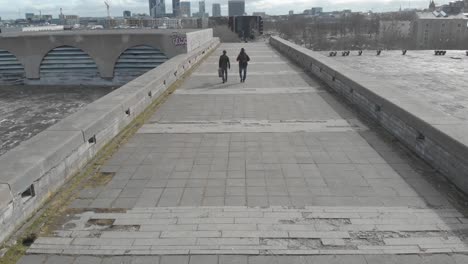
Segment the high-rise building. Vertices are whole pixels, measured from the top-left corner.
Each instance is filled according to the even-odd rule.
[[[245,13],[245,1],[243,0],[230,0],[228,3],[228,10],[229,16],[243,16]]]
[[[181,16],[180,7],[180,0],[172,0],[172,4],[173,12],[172,12],[174,17],[179,17]]]
[[[207,17],[208,15],[208,13],[206,13],[205,5],[205,1],[200,1],[199,4],[199,11],[198,13],[194,13],[193,16],[198,17]]]
[[[290,16],[294,15],[294,11],[292,10],[290,10],[289,13]]]
[[[149,4],[150,14],[152,17],[163,17],[166,15],[165,0],[149,0]]]
[[[221,5],[218,3],[214,3],[212,6],[212,16],[215,17],[220,17],[221,15]]]
[[[201,14],[205,14],[206,10],[205,12],[205,1],[199,1],[199,13]]]
[[[191,2],[183,1],[185,2],[180,2],[180,16],[183,17],[190,17],[191,15]]]
[[[125,18],[127,18],[131,17],[131,11],[125,10],[127,11],[123,11],[123,17]]]

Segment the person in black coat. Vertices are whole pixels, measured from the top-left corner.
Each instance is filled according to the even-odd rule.
[[[242,48],[239,55],[238,54],[237,60],[239,63],[239,68],[240,80],[241,82],[245,82],[247,74],[247,70],[248,62],[250,61],[250,57],[246,53],[244,48]]]
[[[225,54],[227,53],[225,49],[223,52],[223,55],[220,56],[219,63],[219,68],[221,72],[223,83],[227,82],[228,76],[228,67],[230,70],[230,62],[229,57]]]

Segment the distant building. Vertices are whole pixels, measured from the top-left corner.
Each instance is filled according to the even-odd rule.
[[[208,13],[206,13],[205,5],[205,1],[200,1],[199,4],[199,11],[198,13],[194,13],[194,16],[203,18],[204,17],[208,17]]]
[[[218,3],[214,3],[212,6],[212,16],[215,17],[220,17],[221,15],[221,5]]]
[[[266,15],[266,13],[264,12],[253,12],[252,16],[253,15],[254,16],[258,16],[265,17]]]
[[[123,17],[126,18],[131,17],[131,11],[125,10],[127,11],[123,11]]]
[[[200,1],[199,4],[199,12],[200,14],[204,14],[206,13],[205,6],[205,1]]]
[[[179,17],[181,16],[180,5],[180,0],[172,0],[172,4],[173,12],[172,12],[174,17]]]
[[[429,6],[429,11],[435,11],[436,7],[434,0],[431,0]]]
[[[63,18],[63,23],[64,25],[68,25],[72,26],[76,24],[80,24],[80,19],[78,15],[64,15]]]
[[[243,0],[229,0],[228,3],[228,10],[229,16],[243,16],[245,13],[245,1]]]
[[[173,18],[157,18],[155,22],[155,26],[159,28],[178,29],[182,28],[181,23],[181,19]]]
[[[380,20],[379,23],[379,32],[381,39],[386,38],[384,37],[401,38],[409,38],[411,34],[412,22],[413,21],[403,20]]]
[[[450,4],[442,5],[440,9],[446,13],[449,14],[455,14],[462,13],[464,10],[464,5],[465,7],[464,1],[461,0],[457,1],[453,1],[448,3]]]
[[[442,11],[436,11],[432,12],[427,12],[417,13],[417,18],[414,22],[413,31],[413,35],[415,39],[415,44],[418,49],[435,49],[439,48],[452,49],[466,49],[468,45],[467,43],[468,39],[468,17],[462,13],[454,14],[448,14]]]
[[[34,18],[35,14],[33,13],[25,13],[25,19],[28,20],[32,20]]]
[[[53,17],[51,16],[53,15],[42,15],[42,19],[46,21],[51,21]]]
[[[150,16],[155,17],[163,17],[166,15],[165,6],[165,0],[149,0],[149,2]]]
[[[319,14],[323,13],[323,8],[321,7],[315,7],[311,8],[310,16],[311,15],[315,16],[317,15],[321,15]]]
[[[292,10],[290,10],[289,13],[290,16],[294,15],[294,11]]]
[[[185,2],[180,2],[180,7],[181,17],[191,17],[191,2],[183,1]]]

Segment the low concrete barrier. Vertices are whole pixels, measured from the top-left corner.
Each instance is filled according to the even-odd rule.
[[[270,44],[283,54],[323,81],[358,109],[371,118],[420,156],[424,160],[445,175],[463,192],[468,193],[468,139],[466,135],[468,124],[461,120],[449,117],[436,112],[421,101],[407,98],[404,94],[400,94],[392,88],[390,84],[368,75],[354,70],[316,52],[309,50],[277,37],[270,38]]]
[[[111,140],[126,126],[164,92],[188,70],[219,44],[218,38],[200,45],[187,54],[178,55],[165,63],[132,81],[111,93],[90,104],[27,141],[0,157],[0,241],[6,239],[20,224],[34,213],[52,193],[58,189],[68,179],[82,168],[87,162],[91,160],[100,149]]]

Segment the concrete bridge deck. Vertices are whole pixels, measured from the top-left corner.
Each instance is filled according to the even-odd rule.
[[[19,263],[172,263],[209,263],[353,263],[362,264],[385,263],[468,263],[468,243],[467,236],[468,221],[445,194],[443,183],[433,183],[437,173],[370,123],[362,122],[353,111],[340,101],[320,82],[313,79],[269,46],[262,43],[247,44],[224,44],[200,66],[137,133],[102,167],[101,172],[112,177],[108,183],[83,189],[79,197],[69,206],[73,216],[50,236],[38,238]],[[216,74],[218,56],[224,48],[231,56],[232,67],[228,83],[222,85]],[[235,55],[242,46],[252,58],[246,83],[239,83]]]

